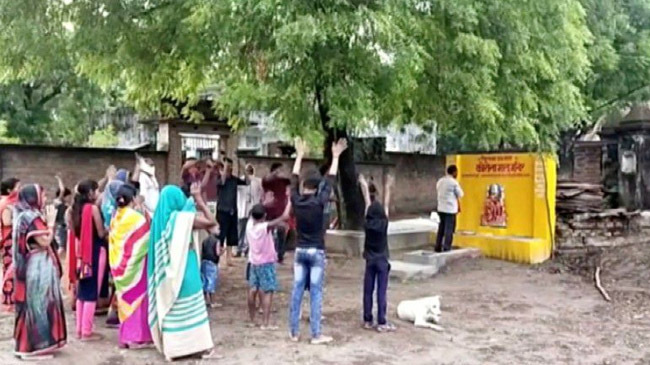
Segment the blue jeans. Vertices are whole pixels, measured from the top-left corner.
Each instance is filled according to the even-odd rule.
[[[325,251],[314,248],[296,248],[295,252],[294,267],[294,276],[293,287],[290,305],[289,321],[290,331],[292,336],[297,336],[299,332],[299,326],[301,307],[306,281],[309,280],[310,290],[310,323],[312,339],[321,336],[321,315],[323,295],[323,283],[325,264]]]

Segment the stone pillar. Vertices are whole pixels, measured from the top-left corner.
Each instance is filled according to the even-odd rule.
[[[574,157],[573,168],[573,180],[580,182],[599,184],[602,182],[602,145],[601,141],[595,142],[577,141],[574,146],[573,157]]]

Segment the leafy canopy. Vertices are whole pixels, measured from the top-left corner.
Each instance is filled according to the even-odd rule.
[[[42,1],[28,0],[22,1],[0,0],[0,119],[4,127],[0,133],[4,141],[31,143],[73,144],[78,145],[86,143],[89,135],[96,127],[97,118],[111,106],[114,98],[101,90],[94,84],[75,71],[76,63],[72,41],[73,34],[69,28],[69,9],[62,1]]]
[[[0,32],[0,82],[41,79],[65,68],[105,89],[118,87],[129,104],[144,113],[172,113],[167,101],[179,102],[186,106],[182,113],[197,120],[202,117],[191,110],[206,90],[215,91],[218,111],[232,117],[233,127],[241,127],[239,116],[254,109],[273,113],[279,127],[290,134],[303,135],[311,131],[322,131],[323,124],[349,130],[360,130],[375,122],[380,125],[414,123],[429,126],[435,121],[441,135],[452,138],[459,148],[485,149],[510,146],[551,149],[559,132],[581,119],[587,119],[611,99],[629,100],[628,93],[648,81],[648,37],[649,7],[646,0],[513,0],[509,1],[467,0],[422,1],[418,0],[317,0],[78,0],[20,1],[0,0],[2,28]]]

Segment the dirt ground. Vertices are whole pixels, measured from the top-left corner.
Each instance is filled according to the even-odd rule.
[[[222,275],[222,288],[219,299],[225,306],[211,311],[213,334],[217,350],[226,357],[217,361],[188,360],[178,363],[187,364],[429,364],[650,364],[650,297],[642,290],[632,291],[631,296],[612,291],[614,302],[605,302],[587,277],[570,273],[557,263],[534,267],[486,259],[460,262],[429,281],[406,283],[391,282],[389,289],[389,319],[398,325],[397,333],[381,334],[360,329],[361,287],[363,264],[362,260],[331,257],[328,262],[324,312],[324,332],[335,337],[335,343],[320,348],[308,344],[308,322],[302,322],[302,341],[297,344],[288,341],[287,318],[287,304],[291,280],[291,266],[282,266],[279,271],[284,291],[277,296],[275,320],[281,329],[272,333],[246,328],[245,283],[243,276],[243,262]],[[122,350],[117,348],[117,331],[97,326],[107,340],[93,344],[83,344],[73,338],[50,364],[164,364],[163,358],[153,350]],[[397,319],[395,313],[398,301],[431,295],[442,295],[444,334],[416,328]],[[21,363],[11,356],[13,317],[0,316],[0,364]],[[604,285],[616,286],[608,277],[610,272],[604,269]],[[68,313],[69,328],[73,328],[74,315]],[[97,323],[103,323],[103,318],[97,318]]]

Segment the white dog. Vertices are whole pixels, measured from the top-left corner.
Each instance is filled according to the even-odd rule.
[[[439,326],[441,313],[440,296],[434,296],[417,299],[401,301],[397,308],[397,314],[399,319],[413,323],[416,327],[432,329],[436,331],[444,331],[443,327]]]

